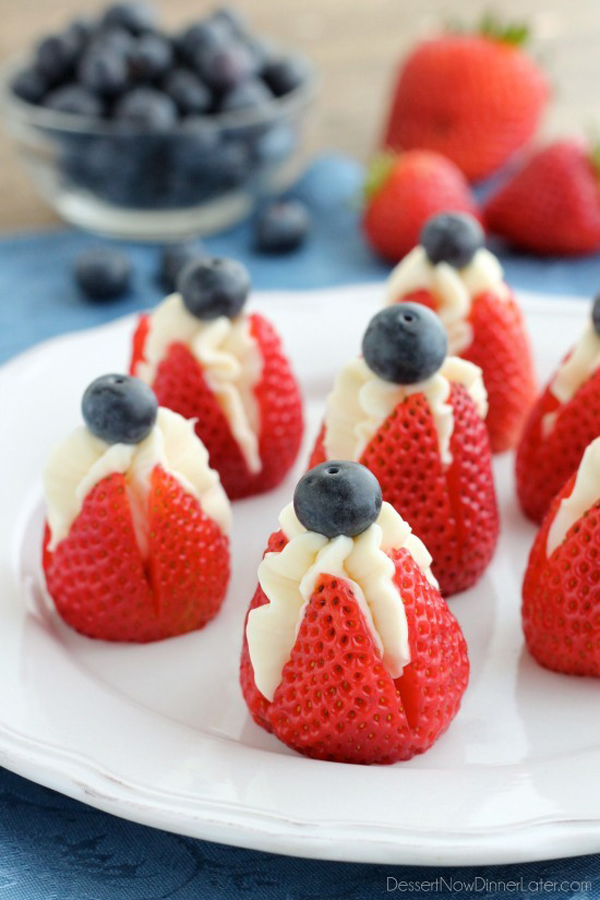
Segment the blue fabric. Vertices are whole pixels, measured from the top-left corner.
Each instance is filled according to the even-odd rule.
[[[379,896],[425,898],[433,894],[463,898],[549,895],[561,898],[600,898],[600,855],[526,865],[457,869],[436,869],[328,863],[268,855],[184,838],[112,817],[25,780],[5,770],[0,770],[0,900],[201,900],[240,900],[370,900]],[[162,296],[155,277],[158,249],[139,245],[129,247],[136,271],[135,285],[128,297],[113,303],[93,304],[83,301],[72,282],[70,265],[79,250],[98,241],[77,231],[67,230],[0,240],[0,359],[5,359],[43,339],[70,330],[85,328],[154,304]],[[249,223],[205,241],[211,253],[236,256],[249,266],[255,287],[299,289],[383,279],[389,268],[375,258],[362,241],[357,223],[362,172],[357,164],[335,157],[318,160],[294,189],[313,209],[314,227],[310,242],[297,254],[280,258],[261,257],[252,251]],[[600,286],[600,255],[576,261],[542,261],[529,257],[501,253],[509,281],[517,287],[555,294],[592,295]]]

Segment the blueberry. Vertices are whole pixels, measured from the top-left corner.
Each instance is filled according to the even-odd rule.
[[[118,48],[110,44],[92,43],[83,56],[78,67],[78,76],[81,83],[91,91],[103,96],[112,96],[119,93],[125,88],[128,78],[128,69],[126,57]]]
[[[231,33],[237,37],[242,37],[246,35],[248,28],[247,22],[244,16],[238,10],[231,7],[222,7],[213,13],[209,21],[222,25],[231,31]]]
[[[285,253],[296,249],[304,243],[308,234],[310,226],[310,218],[306,206],[298,200],[281,200],[268,205],[257,217],[254,224],[255,247],[260,251],[270,253]]]
[[[49,84],[57,84],[70,76],[75,63],[78,49],[76,43],[72,37],[65,33],[51,35],[41,40],[37,46],[35,58],[36,67],[45,78]]]
[[[478,249],[484,246],[485,236],[482,227],[474,217],[468,214],[448,212],[437,215],[428,220],[421,231],[420,242],[424,248],[431,263],[435,264],[445,262],[458,269],[462,268],[470,263]]]
[[[58,112],[94,118],[102,117],[103,111],[103,105],[100,99],[81,85],[73,83],[55,89],[48,94],[44,101],[44,106]]]
[[[600,337],[600,294],[596,296],[596,297],[593,303],[592,312],[592,322],[596,332]]]
[[[144,2],[130,2],[112,5],[104,12],[103,23],[108,26],[115,26],[126,30],[133,34],[138,35],[147,31],[153,31],[156,25],[157,16],[154,7]]]
[[[96,35],[90,45],[90,47],[110,47],[121,54],[127,60],[135,44],[136,38],[129,32],[123,28],[113,27],[103,27]]]
[[[209,51],[226,46],[231,39],[230,29],[222,22],[214,19],[201,21],[190,26],[179,36],[178,43],[179,50],[184,59],[195,68],[202,64],[203,56]]]
[[[114,118],[135,127],[160,131],[172,128],[178,117],[177,108],[171,98],[157,89],[143,86],[135,88],[123,95],[117,102],[114,109]]]
[[[382,492],[376,477],[365,467],[355,462],[333,460],[318,465],[311,469],[300,479],[294,493],[293,504],[298,519],[307,530],[332,538],[342,536],[354,537],[362,533],[377,520],[382,504]]]
[[[47,91],[48,87],[46,80],[39,70],[34,67],[30,67],[22,70],[16,74],[11,83],[11,87],[14,94],[24,101],[35,104],[40,103]]]
[[[277,164],[289,158],[295,150],[297,142],[296,133],[289,123],[281,122],[269,128],[254,141],[252,150],[255,158],[262,165],[269,166]]]
[[[362,349],[365,361],[371,370],[384,380],[402,385],[414,384],[425,380],[434,374],[443,364],[447,350],[447,338],[443,325],[434,312],[420,304],[404,302],[386,308],[372,318],[363,338]]]
[[[136,40],[129,55],[129,69],[131,77],[135,80],[144,81],[151,81],[158,80],[166,74],[172,65],[174,56],[173,47],[169,40],[159,35],[151,34],[144,34]]]
[[[86,45],[93,37],[96,31],[96,23],[93,19],[83,16],[74,20],[67,29],[66,33],[73,42],[77,48],[80,53]]]
[[[247,110],[258,110],[267,106],[273,99],[272,93],[264,83],[258,79],[249,79],[226,93],[220,104],[220,111],[226,113]]]
[[[197,72],[207,84],[216,91],[228,91],[243,83],[256,72],[256,62],[252,53],[243,43],[235,41],[223,47],[215,47],[202,54],[197,61]]]
[[[177,280],[177,289],[181,293],[184,304],[190,313],[203,320],[208,320],[223,316],[234,318],[239,314],[247,298],[250,288],[250,280],[248,272],[242,264],[230,258],[206,258],[190,262],[180,274]]]
[[[95,300],[113,299],[124,294],[130,286],[132,271],[131,262],[125,254],[115,249],[99,247],[83,251],[78,257],[75,263],[74,273],[76,281],[83,292],[88,298]]]
[[[161,255],[159,276],[161,284],[169,292],[175,291],[178,277],[181,271],[191,262],[206,257],[200,242],[192,240],[166,245],[163,250]]]
[[[97,378],[87,387],[82,400],[82,414],[88,429],[97,437],[111,444],[121,443],[130,444],[137,444],[149,435],[155,423],[158,409],[158,402],[150,387],[138,379],[127,375],[109,374]]]
[[[207,112],[212,105],[212,93],[196,74],[188,69],[181,67],[172,70],[167,76],[163,84],[163,89],[175,103],[182,115],[202,114]]]
[[[262,73],[263,77],[275,96],[281,96],[291,92],[303,84],[306,78],[306,73],[304,64],[299,58],[291,56],[273,60],[267,64]]]

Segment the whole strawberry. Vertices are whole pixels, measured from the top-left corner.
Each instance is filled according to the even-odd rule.
[[[47,521],[43,547],[43,565],[47,588],[61,617],[72,627],[90,637],[113,641],[149,642],[202,628],[219,611],[229,580],[229,504],[215,473],[208,468],[207,454],[188,422],[167,409],[157,409],[156,399],[146,385],[128,376],[112,375],[96,379],[84,394],[83,411],[87,427],[78,429],[53,453],[45,474]]]
[[[428,149],[445,155],[456,164],[470,181],[476,181],[489,175],[499,168],[534,135],[548,98],[548,84],[542,71],[522,50],[528,30],[521,26],[504,28],[487,18],[477,34],[447,33],[419,44],[402,64],[398,73],[389,117],[383,136],[383,146],[398,150]]]
[[[600,295],[593,304],[591,317],[579,341],[566,356],[533,407],[527,420],[517,449],[516,468],[518,498],[522,509],[528,517],[539,523],[543,520],[554,497],[578,467],[586,448],[600,433]]]
[[[543,254],[578,255],[600,250],[600,172],[598,160],[591,148],[575,140],[562,140],[551,144],[530,157],[519,171],[488,200],[485,206],[485,219],[489,229],[520,248]]]
[[[554,500],[533,545],[523,585],[522,620],[528,649],[541,665],[552,670],[573,675],[600,677],[600,438],[596,438],[585,451],[580,466]]]
[[[293,749],[312,758],[358,764],[390,764],[424,752],[441,736],[457,713],[470,674],[466,646],[460,627],[437,590],[430,568],[431,556],[395,510],[383,501],[377,481],[362,465],[338,460],[310,471],[298,484],[293,501],[280,515],[281,530],[271,536],[259,573],[259,584],[249,609],[245,625],[240,677],[244,697],[254,721]]]
[[[528,411],[535,398],[535,383],[531,351],[523,317],[516,299],[505,282],[499,260],[484,247],[484,233],[478,222],[466,214],[447,212],[432,217],[424,226],[419,245],[393,270],[388,281],[387,303],[413,301],[434,309],[446,328],[451,352],[481,368],[489,405],[486,421],[492,452],[503,452],[517,443]]]
[[[308,465],[315,466],[328,459],[343,458],[358,460],[378,478],[385,500],[410,520],[416,535],[428,546],[433,558],[432,568],[444,597],[469,588],[479,579],[494,554],[499,527],[488,437],[484,420],[487,404],[480,370],[468,363],[446,355],[446,337],[440,320],[422,305],[403,303],[385,309],[372,319],[363,339],[363,358],[350,362],[338,375],[327,408],[324,424]]]
[[[151,386],[160,404],[195,422],[196,432],[208,450],[211,466],[218,471],[224,488],[232,500],[270,490],[283,479],[297,457],[303,432],[302,403],[298,386],[278,336],[270,323],[258,314],[247,315],[242,311],[249,289],[249,277],[244,267],[232,260],[218,258],[193,260],[180,275],[177,293],[171,295],[149,315],[141,317],[134,337],[130,371]]]
[[[420,232],[427,219],[437,212],[448,210],[465,211],[477,216],[476,202],[464,177],[453,163],[439,154],[416,150],[398,154],[386,154],[374,160],[365,188],[366,205],[363,217],[363,229],[369,243],[376,252],[389,261],[396,262],[408,253],[418,242]]]

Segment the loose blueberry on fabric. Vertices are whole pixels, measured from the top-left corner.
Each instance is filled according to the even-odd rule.
[[[75,261],[74,274],[77,283],[84,294],[89,298],[95,300],[104,300],[117,298],[127,291],[131,283],[132,267],[129,258],[119,250],[99,247],[90,249],[81,253]]]
[[[299,201],[293,200],[274,202],[261,211],[256,218],[254,225],[255,246],[259,251],[267,253],[283,253],[293,251],[303,244],[308,234],[310,226],[310,219],[308,211],[305,205]]]
[[[402,385],[414,384],[425,380],[434,374],[444,362],[447,351],[447,337],[440,319],[428,308],[420,304],[405,302],[386,308],[373,317],[364,335],[362,346],[363,356],[369,368],[383,380]]]
[[[111,444],[119,443],[132,444],[138,443],[148,436],[156,421],[158,406],[156,397],[148,385],[136,378],[126,375],[110,374],[99,377],[88,386],[82,398],[82,414],[88,429],[97,437]]]
[[[592,320],[595,331],[600,337],[600,294],[598,294],[595,299],[593,304],[592,313]]]
[[[476,219],[468,214],[447,212],[437,215],[428,220],[422,230],[420,238],[420,242],[432,264],[445,262],[457,269],[463,268],[471,262],[475,254],[485,244],[485,237],[482,227]]]
[[[300,479],[294,493],[293,503],[295,512],[300,522],[306,529],[323,535],[330,539],[342,535],[354,537],[360,534],[376,521],[382,506],[382,492],[378,481],[370,471],[359,463],[333,460],[315,466]]]
[[[207,258],[193,261],[184,267],[177,280],[177,288],[182,297],[185,306],[191,314],[202,320],[209,320],[222,316],[233,318],[239,314],[247,298],[250,288],[250,279],[247,269],[240,263],[230,258]]]
[[[167,245],[163,249],[160,261],[159,278],[165,289],[171,292],[175,290],[178,277],[188,263],[204,258],[205,254],[202,245],[197,241],[191,240]]]

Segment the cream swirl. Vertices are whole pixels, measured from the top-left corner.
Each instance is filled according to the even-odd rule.
[[[179,415],[165,408],[159,408],[156,423],[149,435],[138,444],[109,444],[93,435],[85,426],[78,428],[52,452],[44,474],[44,483],[48,522],[51,535],[50,550],[54,549],[66,537],[90,490],[104,478],[117,472],[125,476],[136,537],[143,556],[147,556],[147,501],[152,471],[157,464],[175,478],[185,491],[197,499],[205,514],[216,522],[226,535],[231,528],[231,508],[217,473],[209,467],[207,451],[194,432],[193,424]]]
[[[561,544],[572,525],[586,513],[600,498],[600,437],[589,444],[582,458],[571,494],[561,500],[555,517],[549,530],[547,540],[547,556],[550,557],[554,550]]]
[[[454,427],[454,412],[449,400],[452,382],[464,385],[476,405],[479,415],[484,419],[487,413],[487,395],[480,369],[471,363],[456,357],[447,357],[441,369],[427,380],[411,385],[399,385],[382,380],[368,366],[363,358],[353,360],[342,369],[336,379],[333,390],[328,400],[325,421],[325,451],[328,459],[342,459],[359,460],[367,446],[385,420],[397,406],[413,394],[422,393],[427,399],[437,431],[441,459],[446,466],[452,463],[450,445]]]
[[[327,575],[345,580],[356,599],[368,629],[387,669],[393,678],[399,677],[410,660],[408,626],[404,604],[398,588],[394,581],[395,565],[388,554],[395,549],[406,549],[431,584],[437,587],[437,582],[431,572],[431,557],[424,545],[390,504],[384,502],[379,517],[366,531],[354,538],[340,536],[333,539],[306,530],[298,520],[291,504],[283,509],[279,522],[288,542],[281,552],[266,554],[258,570],[259,582],[269,602],[252,610],[248,618],[246,633],[255,682],[260,692],[271,702],[281,680],[283,668],[290,657],[308,604],[320,575]]]
[[[207,383],[224,413],[251,473],[258,473],[262,468],[259,449],[260,413],[254,390],[262,375],[262,356],[251,333],[248,317],[241,315],[232,320],[224,316],[208,321],[202,321],[188,312],[179,294],[171,294],[149,315],[149,328],[144,350],[146,360],[138,365],[135,374],[152,386],[159,365],[172,343],[182,343],[187,346],[202,368]]]
[[[444,262],[432,264],[422,246],[417,246],[395,267],[388,279],[385,304],[390,305],[414,291],[427,289],[437,301],[436,311],[447,330],[450,354],[457,354],[469,347],[473,340],[473,329],[468,319],[474,297],[485,291],[491,291],[501,299],[507,299],[510,293],[503,277],[503,270],[497,258],[486,248],[478,249],[471,262],[462,269],[457,269]]]

